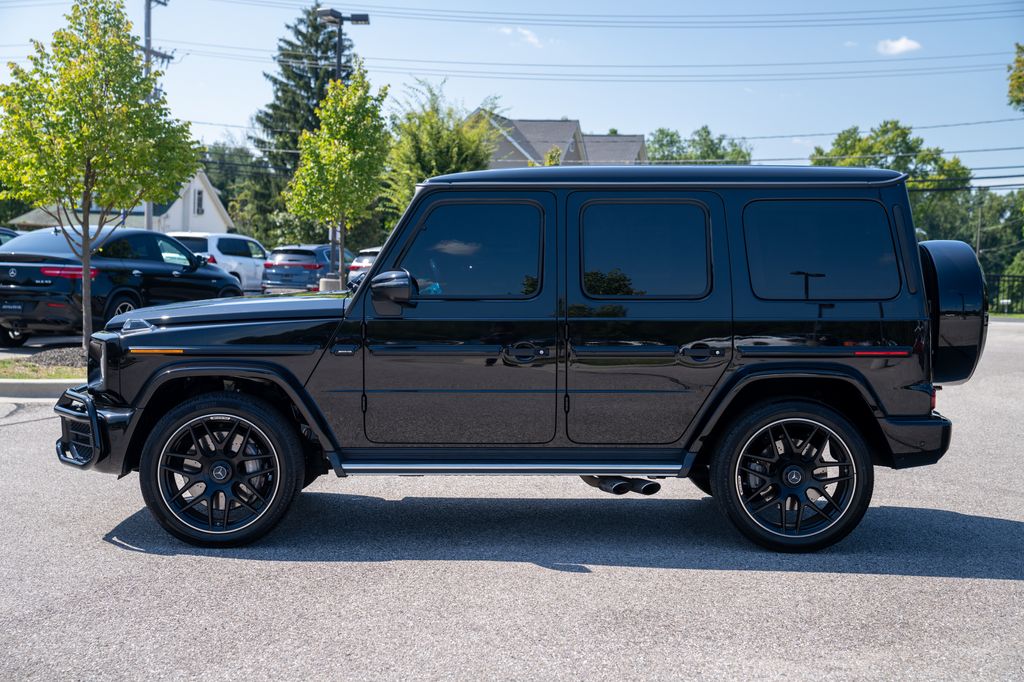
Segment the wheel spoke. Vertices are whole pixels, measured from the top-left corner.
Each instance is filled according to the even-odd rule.
[[[745,498],[747,502],[754,500],[762,493],[766,490],[771,487],[772,483],[770,480],[766,480],[766,482]]]
[[[748,467],[740,467],[740,471],[747,474],[752,475],[759,478],[763,480],[767,480],[766,472],[759,472],[755,470]]]
[[[172,503],[183,497],[183,495],[191,489],[199,481],[195,481],[190,478],[186,478],[185,484],[170,500]]]
[[[232,495],[231,499],[254,514],[258,513],[258,510],[243,499],[242,496],[232,491]]]
[[[786,508],[788,504],[788,497],[781,497],[779,503],[781,526],[783,533],[785,533],[787,528],[786,521]]]
[[[774,497],[755,509],[750,510],[752,514],[756,515],[762,512],[775,504],[779,502],[779,498]]]
[[[823,498],[837,511],[842,511],[842,508],[833,498],[827,491],[823,489],[819,489],[815,488],[814,490]]]
[[[193,475],[195,472],[186,471],[184,462],[179,466],[174,466],[165,462],[160,465],[160,469],[166,471],[183,476],[187,478]]]
[[[794,443],[788,431],[784,422],[779,424],[779,427],[784,437],[784,446],[788,454],[795,454],[798,452]]]
[[[810,449],[813,445],[813,438],[821,431],[820,426],[816,425],[810,435],[804,440],[800,453],[801,458],[806,458]],[[824,449],[823,447],[818,449],[818,454]],[[826,442],[827,440],[827,433],[826,435]]]
[[[182,507],[179,511],[182,512],[186,511],[196,506],[201,502],[205,500],[209,502],[210,495],[208,495],[204,490],[204,493],[196,496],[191,499],[186,505]]]
[[[250,425],[247,429],[245,435],[242,439],[236,452],[234,453],[236,456],[245,457],[245,452],[247,444],[248,444],[252,434],[252,426]]]
[[[845,481],[853,479],[853,474],[849,475],[828,478],[818,479],[814,479],[816,482],[825,484]]]
[[[809,508],[817,514],[829,521],[832,521],[832,518],[828,515],[816,505],[812,503],[804,505]]]

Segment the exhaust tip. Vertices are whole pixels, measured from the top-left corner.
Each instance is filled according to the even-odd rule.
[[[643,479],[630,479],[630,489],[639,494],[647,496],[653,495],[659,492],[661,488],[661,484],[657,482]]]

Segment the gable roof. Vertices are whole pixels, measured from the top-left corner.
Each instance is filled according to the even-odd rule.
[[[584,134],[583,138],[589,162],[594,164],[615,165],[647,161],[645,139],[643,134],[634,135],[606,134],[602,135],[590,134]]]

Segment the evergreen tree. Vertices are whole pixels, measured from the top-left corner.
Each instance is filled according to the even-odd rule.
[[[288,34],[278,40],[277,53],[278,72],[263,74],[272,85],[274,99],[252,119],[259,132],[249,138],[262,155],[262,163],[238,186],[232,217],[240,230],[261,240],[269,246],[299,237],[316,237],[323,228],[285,214],[282,194],[294,175],[299,162],[298,143],[302,131],[315,131],[320,124],[315,110],[326,95],[329,82],[335,78],[337,30],[317,20],[318,2],[302,12],[293,24],[287,25]],[[343,43],[342,80],[347,83],[351,73],[353,41],[346,37]],[[308,241],[324,241],[322,235]]]

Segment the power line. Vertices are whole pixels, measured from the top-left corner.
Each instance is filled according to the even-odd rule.
[[[536,26],[661,29],[799,28],[890,25],[898,23],[939,23],[1007,19],[1022,16],[1022,9],[1014,1],[969,5],[952,5],[898,9],[848,11],[831,14],[810,12],[806,13],[729,15],[593,15],[502,12],[489,12],[474,10],[443,10],[403,7],[375,6],[374,16],[408,20],[460,23],[513,23]],[[257,7],[298,9],[302,4],[275,0],[215,0],[222,3]],[[979,10],[978,7],[993,7],[997,9]],[[950,10],[968,9],[962,13]]]

